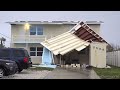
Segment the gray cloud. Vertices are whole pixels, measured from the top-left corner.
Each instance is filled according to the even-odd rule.
[[[109,42],[116,43],[120,44],[120,40],[118,36],[120,35],[120,11],[0,11],[0,33],[1,33],[9,37],[11,37],[10,25],[7,23],[4,22],[13,21],[33,21],[31,20],[36,21],[51,21],[55,20],[72,21],[81,21],[79,20],[86,21],[101,21],[105,22],[101,25],[101,35],[105,40]],[[8,40],[6,42],[6,46],[9,46],[10,44],[10,40],[9,38],[5,38]]]

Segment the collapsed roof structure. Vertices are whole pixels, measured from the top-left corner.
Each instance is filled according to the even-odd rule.
[[[80,22],[70,30],[69,31],[62,34],[54,37],[50,39],[46,40],[40,43],[42,44],[42,45],[52,52],[53,52],[54,55],[58,55],[59,54],[63,55],[73,50],[75,50],[80,51],[88,46],[90,46],[88,45],[92,42],[100,42],[107,43],[106,41],[91,29],[88,25],[83,22]]]

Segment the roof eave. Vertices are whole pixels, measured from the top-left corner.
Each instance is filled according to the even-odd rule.
[[[78,23],[79,22],[41,22],[35,21],[37,22],[28,21],[29,24],[56,24],[61,25],[59,24],[64,24],[71,25],[69,24],[74,25]],[[97,24],[99,25],[104,22],[100,21],[96,22],[98,21],[86,21],[85,23],[90,25],[91,24]],[[25,21],[20,22],[22,21],[17,21],[15,22],[7,22],[5,23],[14,24],[25,24],[27,22]]]

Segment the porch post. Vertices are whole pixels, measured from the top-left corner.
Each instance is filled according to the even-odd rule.
[[[91,67],[91,45],[90,43],[89,50],[89,64]]]
[[[60,56],[60,66],[61,64],[61,54]]]
[[[53,53],[51,51],[52,57],[52,64],[55,64]]]

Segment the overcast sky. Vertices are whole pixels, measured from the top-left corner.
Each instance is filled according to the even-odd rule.
[[[10,45],[10,38],[7,38],[10,37],[11,37],[11,29],[9,24],[5,22],[12,21],[54,21],[56,20],[61,21],[59,20],[66,21],[101,21],[105,22],[101,25],[101,36],[109,43],[119,44],[120,46],[120,36],[119,38],[120,34],[120,11],[0,11],[0,32],[2,35],[0,35],[6,38],[7,39],[6,43],[5,44],[8,48]],[[6,35],[4,36],[3,35],[4,35]],[[5,36],[8,36],[6,37]]]

